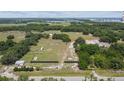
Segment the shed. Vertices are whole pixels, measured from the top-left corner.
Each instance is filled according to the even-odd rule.
[[[23,66],[24,64],[24,60],[19,60],[15,62],[15,65],[19,66]]]

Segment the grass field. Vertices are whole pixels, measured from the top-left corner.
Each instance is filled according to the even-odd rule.
[[[38,44],[36,46],[32,46],[30,50],[31,51],[27,53],[22,59],[26,61],[26,62],[30,62],[34,57],[37,57],[37,61],[58,61],[62,59],[63,53],[63,52],[66,48],[66,44],[64,43],[60,40],[45,39],[40,39]],[[42,50],[40,49],[43,48]]]
[[[22,75],[35,76],[89,76],[91,72],[92,71],[88,70],[77,72],[72,71],[74,70],[61,69],[59,70],[44,70],[40,71],[26,72],[14,72],[18,75]]]
[[[61,32],[68,35],[69,35],[69,36],[73,42],[75,40],[79,37],[81,37],[85,39],[86,40],[97,39],[97,37],[95,37],[87,35],[83,35],[82,33],[78,32]]]
[[[120,71],[120,73],[112,70],[96,70],[96,74],[97,73],[102,76],[113,77],[124,77],[124,72],[121,73]]]
[[[6,40],[8,35],[14,35],[15,38],[14,39],[15,42],[18,42],[25,39],[25,32],[17,31],[8,31],[4,32],[0,32],[0,41],[5,41]]]

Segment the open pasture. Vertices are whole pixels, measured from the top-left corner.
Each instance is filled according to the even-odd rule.
[[[27,53],[22,59],[28,62],[32,61],[34,58],[35,56],[35,61],[60,61],[61,60],[63,56],[63,52],[64,52],[66,48],[66,44],[64,43],[60,40],[46,39],[40,39],[37,45],[36,46],[32,46],[30,50],[31,51]]]

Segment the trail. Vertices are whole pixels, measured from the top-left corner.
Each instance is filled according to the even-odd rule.
[[[11,66],[6,66],[1,70],[0,71],[0,76],[5,76],[9,78],[13,78],[14,80],[18,80],[18,76],[13,73],[13,67]]]

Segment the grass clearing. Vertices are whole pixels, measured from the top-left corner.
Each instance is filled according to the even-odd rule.
[[[86,40],[97,39],[97,37],[86,35],[84,35],[80,32],[61,32],[68,35],[69,35],[69,36],[73,42],[75,40],[79,37],[81,37],[85,39]]]
[[[14,35],[15,38],[14,39],[15,42],[18,42],[25,39],[25,32],[19,31],[6,31],[4,32],[0,32],[0,41],[6,41],[7,40],[7,36],[10,35]]]

